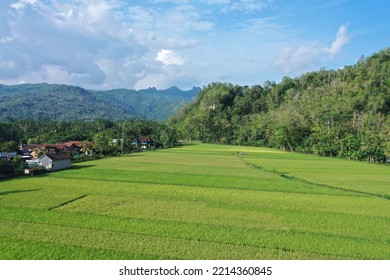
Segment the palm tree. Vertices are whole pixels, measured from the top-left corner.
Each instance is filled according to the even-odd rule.
[[[90,143],[86,140],[84,142],[83,140],[82,148],[79,150],[85,155],[90,155],[92,151]]]
[[[42,146],[43,147],[38,148],[34,148],[32,153],[30,154],[35,158],[39,158],[47,154],[47,152],[46,148]]]

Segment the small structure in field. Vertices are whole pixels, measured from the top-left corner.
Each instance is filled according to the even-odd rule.
[[[53,171],[71,168],[71,156],[67,153],[63,153],[59,154],[45,155],[40,158],[39,159],[40,164],[44,166],[48,171]]]

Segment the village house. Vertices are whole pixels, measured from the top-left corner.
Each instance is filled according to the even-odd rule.
[[[146,149],[150,149],[154,148],[154,140],[149,137],[143,136],[141,136],[141,137],[133,139],[131,143],[134,147],[145,150]]]
[[[81,153],[85,155],[91,155],[92,152],[93,142],[89,141],[88,142],[80,141],[69,141],[64,143],[66,148],[70,154],[74,155],[78,155]]]
[[[65,146],[64,144],[59,143],[57,144],[42,144],[41,148],[46,150],[46,153],[49,154],[55,154],[59,153],[64,152]]]
[[[72,156],[81,154],[87,155],[91,155],[92,151],[93,142],[88,142],[84,143],[83,141],[70,141],[66,142],[61,142],[54,144],[29,144],[21,146],[21,153],[25,156],[30,156],[30,155],[34,158],[39,158],[40,153],[42,152],[45,154],[49,155],[61,153],[67,153]]]
[[[30,156],[31,154],[34,150],[34,149],[41,148],[42,145],[36,144],[29,144],[25,145],[22,145],[20,149],[20,153],[24,156]]]
[[[64,169],[71,168],[71,156],[67,153],[61,153],[59,154],[45,155],[39,158],[38,162],[39,160],[40,165],[44,166],[46,170],[51,171],[61,170]]]

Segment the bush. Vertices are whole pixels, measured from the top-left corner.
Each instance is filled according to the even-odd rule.
[[[12,159],[11,164],[14,170],[14,174],[16,175],[20,175],[24,174],[25,164],[21,156],[17,156]]]

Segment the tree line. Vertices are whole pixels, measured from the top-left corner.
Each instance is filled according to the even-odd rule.
[[[112,155],[131,152],[134,149],[131,143],[133,139],[143,136],[148,136],[154,140],[154,145],[161,148],[172,147],[177,144],[177,138],[175,130],[170,128],[167,124],[160,122],[144,120],[136,120],[114,121],[103,119],[97,119],[89,122],[81,121],[53,121],[17,120],[7,119],[0,123],[0,151],[7,152],[16,151],[18,146],[22,144],[33,144],[54,143],[70,141],[92,141],[94,150],[99,153],[105,155]]]
[[[271,147],[280,149],[333,157],[337,157],[374,162],[384,162],[390,154],[390,49],[386,49],[369,57],[362,57],[356,65],[337,70],[323,70],[308,73],[296,78],[284,77],[280,83],[266,81],[263,86],[257,85],[251,87],[220,83],[213,83],[203,88],[195,101],[188,105],[168,122],[175,127],[179,136],[184,139],[215,143]]]

